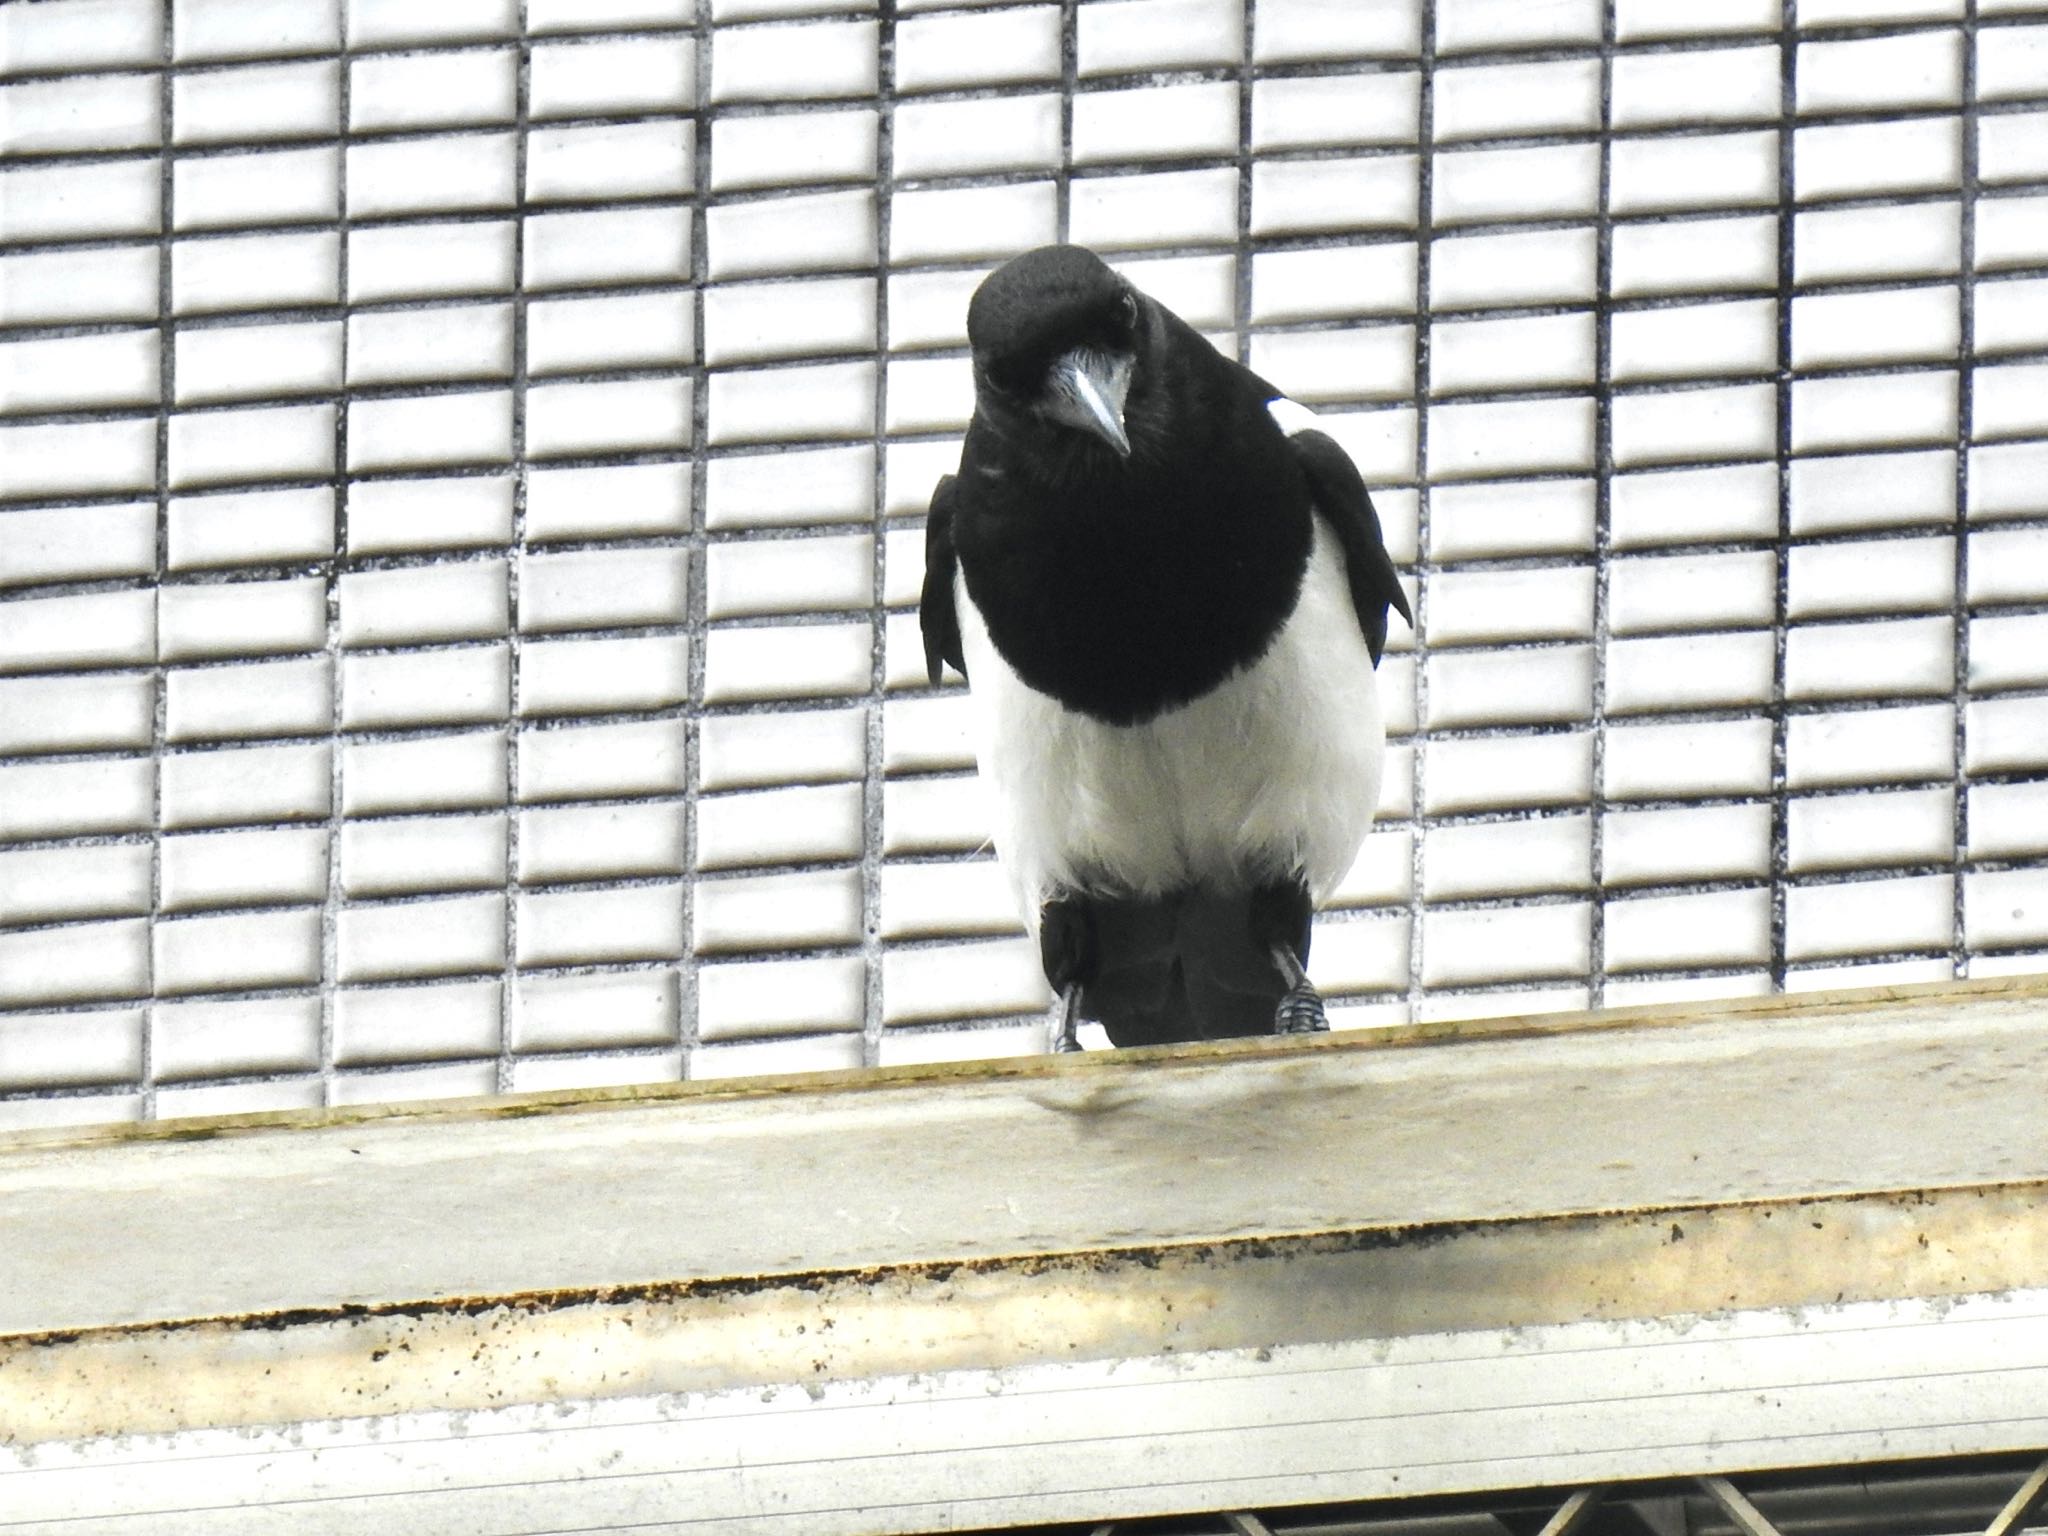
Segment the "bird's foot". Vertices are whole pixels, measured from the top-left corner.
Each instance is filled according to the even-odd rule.
[[[1275,1017],[1275,1033],[1281,1035],[1305,1034],[1327,1032],[1329,1028],[1322,1000],[1314,988],[1304,980],[1285,993],[1278,1006]]]
[[[1055,1054],[1075,1053],[1082,1050],[1077,1033],[1079,1020],[1078,1007],[1079,984],[1075,983],[1062,988],[1054,1004],[1050,1027],[1050,1051]]]

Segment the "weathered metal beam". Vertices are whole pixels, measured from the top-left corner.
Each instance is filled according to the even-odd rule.
[[[395,1528],[889,1531],[1054,1520],[2048,1445],[2048,983],[2039,979],[1023,1062],[47,1135],[0,1143],[0,1531],[369,1531]]]

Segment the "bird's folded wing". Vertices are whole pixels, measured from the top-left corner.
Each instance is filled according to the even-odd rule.
[[[966,675],[958,615],[955,606],[955,578],[957,562],[952,535],[953,502],[956,478],[949,475],[941,478],[933,494],[927,518],[925,552],[926,573],[920,601],[919,618],[929,679],[933,687],[939,684],[944,664],[950,663],[962,676]]]
[[[1317,510],[1337,536],[1344,553],[1352,602],[1375,665],[1382,655],[1388,632],[1387,609],[1394,608],[1412,625],[1412,614],[1383,541],[1381,528],[1364,483],[1348,456],[1335,440],[1317,429],[1293,431],[1288,440],[1307,476]]]

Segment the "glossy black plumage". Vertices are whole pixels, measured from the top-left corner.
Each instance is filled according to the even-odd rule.
[[[969,309],[977,398],[958,473],[940,480],[929,513],[921,623],[928,669],[935,684],[944,663],[968,671],[956,578],[1005,667],[1077,716],[1120,729],[1138,729],[1207,696],[1258,663],[1297,609],[1318,518],[1342,551],[1352,615],[1375,663],[1386,644],[1388,607],[1408,612],[1363,482],[1337,443],[1318,431],[1283,432],[1270,407],[1280,393],[1079,248],[1053,247],[1016,259],[982,286]],[[1063,887],[1038,893],[1048,903],[1040,934],[1051,979],[1080,986],[1083,1012],[1101,1018],[1118,1044],[1269,1029],[1281,993],[1267,949],[1275,942],[1306,956],[1308,893],[1300,871],[1263,871],[1249,857],[1240,876],[1164,889],[1083,871]],[[1129,454],[1049,383],[1076,360],[1127,360],[1128,390],[1120,405]],[[1114,368],[1097,367],[1098,382],[1123,378]]]

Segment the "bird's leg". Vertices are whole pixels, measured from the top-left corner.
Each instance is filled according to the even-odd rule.
[[[1288,988],[1277,1007],[1275,1017],[1275,1034],[1325,1033],[1329,1027],[1320,996],[1309,980],[1295,951],[1285,941],[1276,941],[1269,949],[1273,960]]]
[[[1042,966],[1056,994],[1051,1027],[1050,1051],[1057,1054],[1080,1051],[1078,1033],[1080,993],[1095,960],[1094,930],[1090,915],[1080,898],[1069,895],[1046,900],[1040,911],[1040,941]]]
[[[1287,989],[1276,1009],[1273,1028],[1278,1035],[1327,1032],[1328,1024],[1320,997],[1304,971],[1311,935],[1312,905],[1306,885],[1298,878],[1263,888],[1252,896],[1252,922],[1255,941],[1263,943]]]

